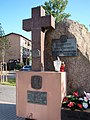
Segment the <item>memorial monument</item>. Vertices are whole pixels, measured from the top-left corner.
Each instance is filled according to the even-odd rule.
[[[16,104],[16,110],[17,116],[23,117],[27,119],[25,120],[61,120],[61,103],[63,98],[66,94],[66,73],[64,72],[58,72],[44,71],[44,51],[45,29],[51,28],[55,28],[55,23],[54,19],[51,15],[45,16],[45,10],[41,7],[35,7],[37,8],[32,8],[32,18],[30,19],[23,20],[23,29],[27,31],[32,31],[32,71],[28,72],[22,71],[17,72],[16,83],[17,81],[16,91],[17,89]]]

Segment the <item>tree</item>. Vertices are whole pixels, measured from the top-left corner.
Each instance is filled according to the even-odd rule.
[[[46,15],[50,15],[50,14],[54,16],[55,17],[55,21],[56,23],[62,21],[64,19],[69,17],[71,15],[68,13],[64,13],[64,11],[68,3],[68,0],[49,0],[49,2],[45,2],[43,6],[43,7],[45,10]]]
[[[6,36],[2,36],[2,38],[0,35],[0,55],[5,54],[5,53],[10,46],[9,45],[9,41],[7,37]]]
[[[4,31],[1,25],[1,22],[0,24],[0,56],[3,56],[1,57],[5,56],[5,53],[10,46],[9,40],[5,35]]]

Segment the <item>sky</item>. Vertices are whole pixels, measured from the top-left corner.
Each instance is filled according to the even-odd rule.
[[[44,5],[45,1],[50,1],[48,0],[0,0],[0,22],[2,26],[2,27],[4,30],[5,34],[8,34],[12,32],[15,33],[22,35],[27,38],[31,39],[31,32],[27,32],[22,29],[22,20],[25,19],[31,18],[31,8],[36,7],[42,5]],[[90,5],[90,0],[68,0],[68,4],[65,10],[66,13],[70,13],[71,15],[72,16],[68,18],[72,20],[73,20],[80,23],[80,24],[84,24],[88,29],[90,32],[90,11],[89,13]]]

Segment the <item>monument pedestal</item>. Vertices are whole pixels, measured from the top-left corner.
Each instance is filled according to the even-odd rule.
[[[19,71],[16,75],[16,84],[17,82],[16,91],[16,110],[17,116],[26,118],[30,119],[41,120],[61,120],[61,105],[63,97],[66,95],[66,73],[64,72],[32,72]]]

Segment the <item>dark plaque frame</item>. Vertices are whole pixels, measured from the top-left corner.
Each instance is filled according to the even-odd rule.
[[[73,38],[68,39],[68,37],[64,35],[63,35],[59,38],[61,39],[53,39],[52,42],[52,55],[56,57],[59,56],[73,56],[71,57],[76,56],[77,56],[77,45],[76,40],[77,39]]]
[[[28,89],[27,94],[27,102],[35,104],[46,105],[47,105],[47,92],[35,91],[29,91]]]
[[[34,75],[35,76],[31,76],[31,87],[35,89],[41,89],[42,87],[42,76]]]

